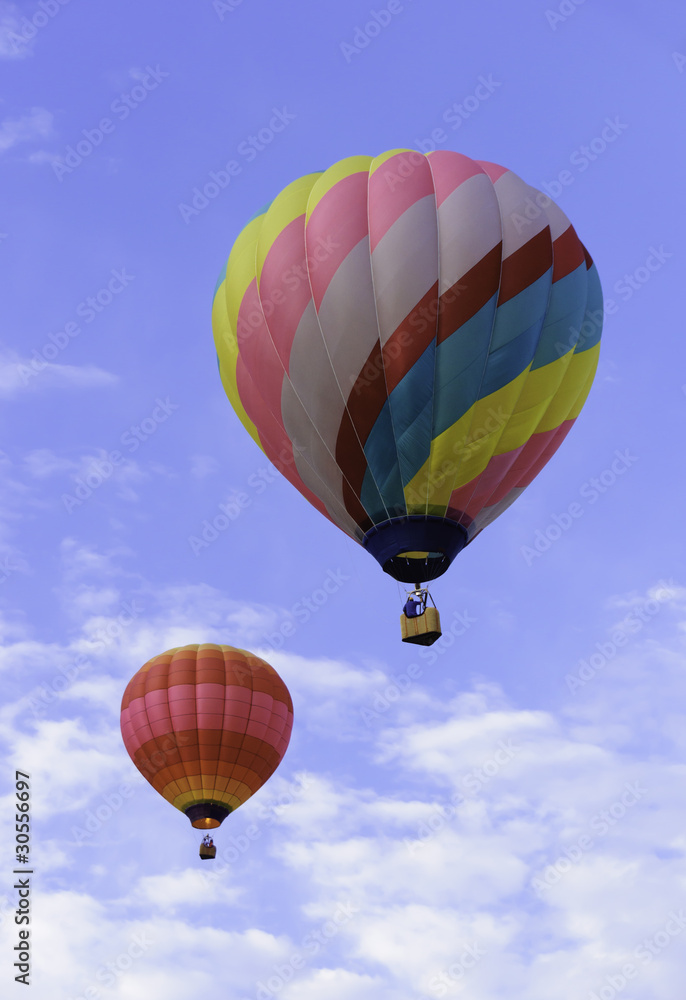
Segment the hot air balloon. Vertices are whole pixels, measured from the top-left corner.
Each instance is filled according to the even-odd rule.
[[[166,800],[186,815],[194,828],[205,830],[215,828],[267,781],[282,760],[289,743],[293,719],[292,701],[285,683],[268,663],[244,650],[225,645],[197,644],[172,649],[150,659],[130,680],[122,697],[121,730],[125,747],[138,770]],[[200,848],[200,857],[213,857],[216,849],[208,837]]]
[[[416,584],[413,593],[426,604],[423,584],[445,573],[455,556],[519,496],[558,449],[584,405],[597,365],[602,324],[602,295],[596,267],[560,207],[506,168],[449,151],[391,150],[376,157],[354,156],[291,183],[239,233],[215,290],[213,327],[222,384],[238,416],[267,457],[319,511],[360,544],[398,581]],[[427,629],[407,641],[427,642]],[[403,614],[404,632],[414,619]]]

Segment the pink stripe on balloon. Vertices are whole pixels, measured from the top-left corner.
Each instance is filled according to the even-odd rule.
[[[261,708],[266,708],[271,710],[272,705],[274,704],[274,699],[272,695],[266,692],[254,691],[252,695],[252,704]]]
[[[437,203],[438,207],[465,181],[476,175],[484,173],[483,169],[478,162],[462,154],[446,150],[438,150],[428,154],[427,157],[432,174]]]
[[[528,470],[522,476],[516,486],[522,488],[528,486],[546,464],[562,443],[574,424],[576,417],[563,422],[558,428],[553,431],[538,435],[534,435],[532,439],[538,437],[548,438],[541,453]]]
[[[368,236],[367,199],[368,172],[366,170],[346,176],[339,181],[322,197],[313,210],[307,222],[305,236],[312,293],[316,309],[320,308],[323,298],[337,270],[353,249]]]
[[[189,701],[195,704],[195,684],[171,684],[168,688],[168,698],[170,707],[181,701]]]
[[[284,376],[284,369],[288,364],[288,357],[282,358],[276,348],[263,315],[258,293],[256,279],[249,286],[244,295],[239,310],[237,326],[240,358],[260,388],[260,393],[266,404],[275,415],[281,415],[281,399]]]
[[[277,420],[266,405],[253,380],[239,356],[236,371],[236,379],[239,396],[249,418],[259,429],[260,442],[266,456],[286,479],[328,520],[332,520],[323,503],[304,483],[297,472],[292,444],[281,422]]]
[[[491,180],[494,183],[503,175],[508,172],[508,168],[503,167],[500,165],[487,161],[476,160],[476,163],[481,167]]]
[[[222,730],[224,715],[208,712],[202,712],[198,711],[197,716],[197,728],[200,730]]]
[[[151,720],[150,727],[152,737],[156,738],[164,736],[168,734],[172,731],[171,721],[168,717],[167,719]],[[144,739],[143,742],[147,742]]]
[[[278,235],[267,252],[259,280],[259,299],[269,332],[282,365],[288,371],[292,344],[298,325],[311,298],[311,292],[307,274],[305,246],[305,218],[304,214],[290,222]]]
[[[434,194],[433,180],[428,161],[420,152],[409,151],[396,154],[385,162],[369,176],[369,192],[370,248],[373,253],[381,240],[402,215],[413,205],[424,197]]]

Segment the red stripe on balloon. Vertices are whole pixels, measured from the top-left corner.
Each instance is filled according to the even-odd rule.
[[[443,342],[472,317],[498,292],[500,280],[502,242],[490,251],[449,289],[444,292],[440,300],[441,319],[437,343]]]
[[[325,294],[337,270],[356,246],[368,236],[367,199],[368,172],[355,173],[341,179],[322,197],[313,210],[307,222],[304,239],[308,257],[308,264],[313,300],[318,311]]]
[[[560,280],[580,266],[584,261],[584,248],[571,224],[553,243],[553,282]]]
[[[553,266],[553,254],[550,229],[547,225],[542,231],[513,253],[502,261],[502,268],[498,306],[511,299],[541,277]]]

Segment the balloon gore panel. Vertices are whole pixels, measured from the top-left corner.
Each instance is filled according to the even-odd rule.
[[[400,148],[375,157],[353,156],[290,184],[238,236],[214,296],[213,323],[222,382],[237,414],[273,463],[316,508],[375,556],[386,572],[404,581],[430,580],[444,572],[456,554],[516,499],[554,454],[574,423],[590,389],[598,359],[603,303],[597,269],[568,219],[555,203],[504,167],[442,149],[427,154]]]

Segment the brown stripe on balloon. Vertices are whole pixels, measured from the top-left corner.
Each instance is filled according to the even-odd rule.
[[[546,273],[551,267],[553,263],[553,253],[550,226],[546,227],[529,241],[502,261],[502,267],[498,305],[502,304],[517,295]]]
[[[368,433],[386,401],[387,396],[381,345],[377,340],[370,354],[348,397],[346,410],[343,414],[337,438],[335,458],[338,465],[356,497],[360,497],[362,484],[367,467],[367,461],[359,441],[364,442]],[[363,511],[362,515],[365,519],[368,515]]]
[[[445,341],[461,326],[475,315],[498,292],[501,273],[502,242],[500,242],[441,295],[439,308],[440,312],[440,322],[437,343]]]
[[[553,282],[557,281],[573,271],[584,262],[584,248],[571,224],[553,243]]]
[[[389,338],[383,348],[382,355],[386,385],[387,397],[410,370],[435,338],[437,317],[440,306],[437,296],[438,290],[438,281],[436,281]],[[372,428],[358,428],[362,442],[366,440]]]

